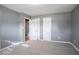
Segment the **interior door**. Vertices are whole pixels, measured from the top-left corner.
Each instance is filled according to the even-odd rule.
[[[32,40],[39,40],[40,38],[40,19],[38,18],[33,18],[35,19],[31,19],[29,22],[29,27],[30,25],[29,30],[29,38]]]
[[[43,40],[45,40],[50,41],[51,39],[51,17],[43,17]]]

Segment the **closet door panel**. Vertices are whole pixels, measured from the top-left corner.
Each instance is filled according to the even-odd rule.
[[[51,17],[43,17],[43,40],[45,40],[50,41],[51,39]]]
[[[37,18],[30,20],[29,24],[30,22],[29,29],[29,38],[32,40],[38,40],[40,37],[40,19],[38,18]]]

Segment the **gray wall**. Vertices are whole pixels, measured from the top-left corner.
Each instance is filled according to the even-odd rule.
[[[72,34],[71,37],[72,35],[72,40],[71,40],[73,44],[75,44],[79,49],[79,4],[72,12],[72,24],[71,22],[72,26]]]
[[[0,7],[0,42],[6,41],[17,42],[22,42],[23,40],[23,30],[24,22],[23,24],[24,18],[25,15],[21,13],[18,13],[5,7],[1,6]],[[3,44],[0,46],[4,47],[2,46],[6,45],[9,43],[4,43],[4,45]]]
[[[44,18],[40,17],[40,39],[43,40],[43,19]]]
[[[58,13],[60,14],[47,15],[39,16],[37,16],[34,18],[38,17],[40,18],[40,39],[43,39],[43,17],[46,16],[51,16],[52,20],[51,21],[52,25],[51,23],[51,31],[52,29],[51,34],[51,40],[58,41],[63,41],[70,42],[71,40],[71,13]],[[33,18],[35,17],[31,17]]]
[[[52,37],[51,35],[52,39],[52,40],[61,41],[70,41],[71,37],[71,14],[69,13],[64,13],[60,14],[57,14],[52,16],[52,35],[51,33]]]

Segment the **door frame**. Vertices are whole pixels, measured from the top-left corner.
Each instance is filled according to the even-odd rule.
[[[30,18],[28,17],[24,17],[23,22],[23,42],[27,42],[25,40],[25,19],[29,19],[30,21]]]

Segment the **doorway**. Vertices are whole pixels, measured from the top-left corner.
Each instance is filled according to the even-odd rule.
[[[25,18],[25,41],[29,40],[29,19]]]

